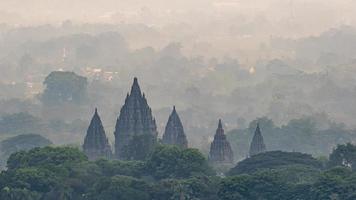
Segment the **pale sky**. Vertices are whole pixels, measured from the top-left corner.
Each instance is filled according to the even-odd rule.
[[[12,23],[16,15],[18,23],[50,23],[62,21],[68,19],[76,21],[94,22],[103,21],[113,22],[109,17],[116,13],[127,16],[131,16],[141,12],[144,9],[149,11],[154,16],[162,16],[178,12],[189,12],[198,15],[204,12],[212,14],[221,13],[250,16],[265,16],[276,21],[290,18],[297,21],[309,23],[314,20],[320,23],[347,23],[351,24],[355,23],[356,13],[356,1],[350,0],[120,0],[122,1],[114,0],[0,0],[0,21],[4,22],[8,21]]]

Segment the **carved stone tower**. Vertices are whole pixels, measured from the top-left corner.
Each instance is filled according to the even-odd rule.
[[[260,129],[259,125],[258,123],[252,140],[250,146],[249,155],[252,156],[266,151],[266,146],[265,146],[263,137]]]
[[[211,144],[209,157],[209,161],[216,164],[232,164],[233,162],[233,153],[230,145],[224,133],[224,131],[221,120],[219,120],[218,129],[217,127],[216,133],[214,137],[214,140]]]
[[[184,129],[178,114],[176,111],[175,107],[174,105],[172,113],[170,115],[168,121],[166,125],[164,134],[162,140],[163,143],[166,144],[170,145],[174,145],[178,146],[182,148],[187,148],[188,146],[188,142],[186,136],[184,132]]]
[[[144,94],[142,94],[136,77],[134,80],[131,90],[130,94],[127,94],[124,105],[122,107],[118,118],[116,123],[115,132],[115,158],[123,160],[144,160],[153,149],[155,144],[156,144],[158,132],[157,131],[155,119],[153,118],[151,109],[148,104]]]
[[[88,156],[89,160],[95,160],[99,158],[105,158],[110,159],[112,156],[111,148],[105,133],[104,127],[103,126],[99,115],[96,108],[95,108],[95,112],[93,117],[87,130],[87,133],[84,142],[83,147],[84,153]]]

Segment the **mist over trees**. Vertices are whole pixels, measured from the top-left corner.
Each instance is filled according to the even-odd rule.
[[[51,25],[23,27],[4,27],[0,45],[4,47],[0,51],[0,66],[2,70],[0,86],[0,113],[4,119],[12,114],[27,113],[37,118],[39,125],[33,122],[37,130],[16,131],[17,128],[1,131],[7,134],[31,132],[43,133],[56,143],[71,143],[80,144],[94,106],[104,112],[103,121],[112,142],[115,121],[133,76],[139,77],[158,123],[158,130],[161,135],[171,107],[175,105],[180,108],[182,121],[191,144],[207,153],[209,141],[213,134],[216,118],[223,118],[227,131],[246,129],[249,123],[259,117],[266,116],[273,121],[274,126],[271,137],[276,137],[283,132],[287,132],[285,141],[294,134],[292,119],[313,118],[317,123],[310,131],[316,133],[315,140],[321,140],[320,149],[314,148],[312,144],[308,148],[303,141],[297,142],[302,146],[283,147],[283,143],[277,147],[270,141],[271,149],[298,150],[315,155],[327,155],[336,144],[354,140],[353,133],[356,113],[353,103],[356,96],[354,79],[356,72],[352,55],[352,46],[343,44],[356,38],[356,31],[351,26],[341,26],[312,37],[303,37],[296,39],[278,37],[270,38],[269,48],[293,53],[297,52],[296,56],[259,58],[256,62],[246,62],[246,57],[239,53],[233,56],[217,57],[206,54],[189,54],[183,41],[170,40],[159,47],[147,45],[133,48],[129,35],[134,33],[159,34],[159,30],[143,24],[79,24],[68,21],[59,26]],[[336,63],[328,63],[319,59],[323,57],[326,46],[328,54],[336,54],[341,59]],[[239,158],[245,157],[244,151],[238,150]],[[314,52],[305,54],[303,48]],[[307,46],[311,44],[315,44],[312,49]]]

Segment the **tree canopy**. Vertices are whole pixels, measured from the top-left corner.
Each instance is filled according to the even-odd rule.
[[[195,149],[182,150],[174,146],[158,146],[146,161],[128,161],[106,160],[88,161],[84,154],[77,149],[69,147],[44,147],[15,153],[10,156],[8,168],[0,173],[0,199],[9,200],[41,200],[45,199],[62,200],[115,200],[119,199],[126,200],[168,200],[244,200],[259,199],[278,200],[282,199],[295,200],[332,200],[336,199],[353,200],[356,196],[356,174],[348,167],[338,167],[327,170],[320,168],[320,163],[309,155],[283,152],[268,152],[249,158],[255,161],[243,166],[253,168],[246,174],[232,174],[235,176],[219,177],[211,173],[211,169],[207,167],[205,158]],[[272,159],[270,163],[266,161],[268,157]]]
[[[49,74],[45,79],[44,84],[46,87],[42,95],[41,100],[46,104],[50,105],[67,102],[72,103],[80,103],[87,98],[87,78],[76,74],[74,72],[58,71],[54,71]]]
[[[276,151],[267,152],[258,154],[244,160],[240,162],[233,168],[229,171],[229,175],[234,175],[247,173],[247,174],[256,172],[260,170],[269,169],[274,169],[286,166],[298,165],[320,169],[322,168],[322,163],[310,155],[297,152],[288,152]]]
[[[50,146],[42,148],[34,148],[27,152],[25,151],[20,151],[13,154],[8,158],[7,165],[8,169],[14,169],[28,167],[42,167],[46,166],[51,167],[59,165],[68,164],[74,164],[88,160],[84,153],[77,149],[78,148],[66,147],[61,148],[55,147],[48,147]]]
[[[338,145],[329,156],[329,167],[342,166],[346,167],[350,167],[353,171],[354,170],[356,169],[356,145],[350,144],[352,143],[348,143],[346,144]]]
[[[194,175],[208,175],[212,173],[212,170],[209,166],[206,158],[196,149],[182,149],[176,146],[168,146],[162,145],[156,147],[154,151],[147,161],[147,169],[151,172],[154,177],[158,179],[169,178],[185,178],[190,177]]]
[[[25,135],[20,135],[3,140],[0,144],[0,152],[1,156],[0,161],[0,166],[5,167],[6,162],[9,156],[13,153],[23,150],[29,150],[36,147],[42,147],[47,146],[52,144],[52,142],[46,138],[40,135],[34,134],[29,134]]]

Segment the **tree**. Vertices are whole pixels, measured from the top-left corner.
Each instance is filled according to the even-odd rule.
[[[310,199],[331,200],[338,199],[349,200],[353,199],[356,195],[356,179],[355,174],[353,174],[351,170],[347,168],[338,167],[324,172],[319,178],[312,186],[311,191],[312,191]]]
[[[26,189],[30,191],[34,191],[38,192],[43,193],[49,192],[57,183],[59,179],[57,178],[55,173],[51,171],[46,169],[30,168],[22,168],[20,169],[11,171],[9,170],[1,174],[1,179],[0,184],[1,188],[7,187],[14,188],[21,188]]]
[[[162,180],[155,184],[152,190],[152,195],[153,199],[158,200],[165,200],[169,199],[174,200],[198,200],[196,199],[203,200],[214,200],[219,199],[217,195],[217,191],[219,187],[220,180],[221,179],[217,177],[199,176],[198,177],[194,177],[187,179],[166,179]]]
[[[310,155],[297,152],[290,152],[274,151],[270,151],[272,152],[267,152],[255,155],[242,161],[237,164],[237,166],[231,169],[228,174],[231,175],[235,175],[247,173],[247,174],[256,172],[260,170],[269,169],[277,169],[281,167],[299,165],[318,169],[322,169],[322,163]]]
[[[175,146],[169,146],[161,145],[156,147],[154,151],[150,157],[147,162],[147,167],[149,171],[154,177],[158,179],[169,178],[185,178],[190,177],[194,175],[207,175],[212,173],[212,169],[208,165],[206,158],[196,149],[182,149]]]
[[[131,200],[135,199],[140,200],[148,200],[152,199],[150,193],[151,189],[150,185],[142,180],[136,179],[131,177],[123,176],[115,176],[110,178],[104,178],[100,179],[88,196],[88,200],[96,200],[101,199],[110,200],[114,200],[118,199],[123,200]]]
[[[136,177],[140,177],[145,174],[144,172],[146,167],[144,162],[140,161],[129,161],[109,160],[101,159],[95,162],[98,167],[100,167],[102,173],[106,176],[122,175]]]
[[[0,192],[0,199],[5,200],[40,200],[41,198],[41,194],[37,192],[30,191],[26,189],[19,189],[17,188],[13,189],[8,187],[4,187]]]
[[[44,84],[46,87],[43,94],[41,98],[42,102],[48,105],[54,105],[68,102],[69,103],[80,103],[87,98],[87,78],[76,74],[74,72],[70,72],[54,71],[49,74],[45,79]]]
[[[23,150],[29,150],[36,147],[40,147],[47,146],[52,144],[52,142],[46,138],[40,135],[33,134],[30,134],[26,135],[20,135],[3,140],[0,144],[1,159],[0,160],[0,166],[4,166],[8,157],[13,153]]]
[[[346,143],[348,144],[338,145],[336,149],[333,150],[329,157],[329,167],[340,166],[350,167],[353,171],[354,170],[356,169],[356,145],[350,144],[352,143]]]
[[[237,200],[264,199],[273,200],[288,199],[290,198],[286,198],[286,192],[290,189],[287,184],[284,183],[280,180],[273,174],[267,172],[258,174],[250,175],[242,175],[234,177],[225,178],[220,185],[220,188],[218,194],[221,200]]]
[[[16,152],[10,156],[7,162],[7,166],[9,170],[27,167],[54,167],[60,165],[81,163],[79,162],[87,161],[87,158],[83,152],[76,148],[68,147],[46,147],[42,148],[35,148],[27,152],[25,151]]]

